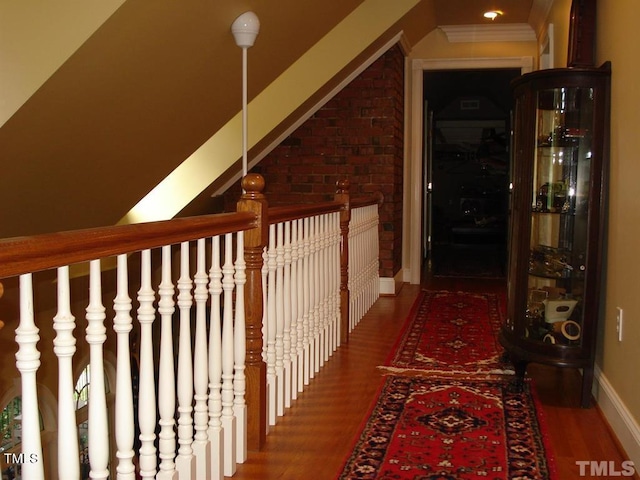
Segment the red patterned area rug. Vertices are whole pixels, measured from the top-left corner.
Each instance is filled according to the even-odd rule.
[[[423,374],[432,374],[501,375],[514,373],[513,364],[504,356],[504,350],[497,339],[501,321],[499,295],[488,293],[454,292],[446,291],[425,291],[420,294],[410,313],[399,341],[383,369],[395,373],[418,370]]]
[[[517,479],[556,480],[557,476],[554,462],[549,455],[540,407],[527,382],[521,392],[513,392],[507,380],[468,380],[399,376],[387,376],[376,403],[338,479],[392,479],[455,480],[472,479],[495,480]]]

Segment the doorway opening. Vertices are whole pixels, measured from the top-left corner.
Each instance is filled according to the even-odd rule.
[[[505,276],[509,218],[510,142],[512,98],[510,88],[511,80],[521,75],[521,69],[485,69],[481,70],[431,70],[423,72],[425,125],[425,177],[427,182],[428,210],[427,214],[428,258],[433,275],[488,278],[500,278]]]

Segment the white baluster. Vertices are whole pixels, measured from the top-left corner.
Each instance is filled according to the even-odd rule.
[[[153,353],[152,326],[155,316],[155,310],[153,304],[155,297],[151,284],[151,255],[149,249],[141,252],[141,285],[138,295],[139,306],[138,311],[138,320],[140,324],[140,363],[138,409],[138,414],[141,446],[139,456],[140,477],[152,479],[156,477],[156,451],[155,444],[156,404]],[[93,367],[91,372],[93,377]]]
[[[103,357],[103,345],[106,339],[106,330],[104,323],[106,316],[102,300],[100,260],[91,260],[90,267],[89,304],[86,310],[86,317],[88,325],[86,329],[86,340],[90,347],[90,364],[91,380],[88,404],[88,441],[89,457],[91,469],[90,474],[91,478],[100,479],[107,479],[109,475],[108,467],[109,457],[109,442],[105,385]]]
[[[320,276],[319,271],[320,267],[319,260],[319,248],[320,244],[319,239],[319,217],[316,216],[311,219],[311,237],[312,241],[311,260],[311,270],[312,274],[311,279],[310,294],[310,326],[312,329],[312,343],[311,347],[312,351],[312,355],[310,361],[310,374],[311,378],[315,378],[315,373],[319,371],[319,358],[320,354],[319,335],[320,322],[319,311],[320,299],[319,294]]]
[[[320,253],[319,267],[320,281],[319,285],[321,302],[320,307],[320,343],[321,347],[320,356],[320,366],[324,366],[329,357],[329,343],[328,292],[328,270],[329,266],[328,257],[328,237],[327,214],[323,214],[319,219],[321,236],[320,241],[321,248]]]
[[[128,293],[128,278],[127,255],[120,255],[117,259],[117,292],[114,302],[115,315],[113,328],[117,338],[117,357],[115,415],[117,419],[115,423],[115,437],[117,449],[116,456],[119,460],[116,469],[118,480],[135,480],[135,467],[133,462],[134,452],[133,448],[134,442],[134,419],[131,365],[131,354],[129,346],[130,333],[132,329],[132,319],[131,315],[132,303]],[[77,476],[67,477],[61,475],[60,478],[77,478]]]
[[[304,330],[304,242],[304,219],[297,219],[297,251],[298,255],[296,268],[297,274],[296,289],[297,297],[296,301],[297,307],[297,323],[296,327],[297,333],[296,349],[298,377],[297,382],[298,392],[302,392],[305,384],[304,375],[304,359],[305,355]]]
[[[291,400],[297,399],[298,387],[298,356],[297,352],[298,338],[298,245],[297,220],[291,221],[291,237],[290,254],[291,258],[290,277],[291,294],[290,295],[290,317],[291,321],[290,330],[290,354]]]
[[[332,263],[331,226],[331,213],[325,216],[325,245],[324,278],[324,306],[325,338],[325,360],[327,362],[332,353],[333,326],[331,314],[331,302],[332,298],[331,283],[331,275],[333,274],[334,266]]]
[[[303,345],[304,349],[303,356],[303,381],[304,385],[308,385],[311,377],[310,368],[311,349],[310,326],[310,293],[311,287],[310,282],[311,274],[310,255],[311,251],[310,228],[310,220],[307,216],[303,222],[304,227],[303,256],[303,334]]]
[[[333,243],[334,255],[334,276],[333,280],[334,284],[334,307],[335,329],[335,338],[334,345],[336,350],[341,345],[340,341],[341,337],[341,317],[340,308],[341,304],[340,295],[341,273],[341,241],[340,218],[340,212],[334,212],[334,239]]]
[[[275,356],[275,363],[277,394],[276,399],[277,405],[276,412],[278,416],[284,415],[284,346],[283,342],[284,326],[284,256],[283,233],[283,223],[278,223],[276,227],[276,289],[276,319]]]
[[[222,272],[220,264],[220,236],[215,236],[212,241],[212,264],[209,275],[210,279],[211,312],[209,339],[209,437],[211,444],[212,459],[211,466],[211,479],[216,480],[222,480],[224,476],[224,448],[222,425],[220,420],[222,412],[221,394],[222,370],[221,315]]]
[[[283,317],[284,321],[283,332],[283,340],[284,388],[284,404],[285,408],[291,407],[291,393],[292,389],[291,370],[291,300],[292,296],[291,283],[291,266],[292,262],[291,235],[291,222],[287,221],[284,225],[284,244],[283,248],[284,262],[283,284],[284,298],[283,297],[284,304]]]
[[[208,425],[207,391],[208,377],[207,344],[207,323],[208,277],[206,270],[206,263],[205,240],[200,238],[197,242],[196,271],[194,278],[195,287],[194,294],[196,305],[196,325],[194,349],[194,398],[195,402],[194,411],[194,425],[195,433],[192,447],[196,458],[196,478],[206,478],[210,470],[211,454],[207,433]]]
[[[236,461],[243,464],[247,458],[247,408],[245,399],[246,387],[245,368],[246,346],[246,333],[244,296],[246,280],[246,264],[244,258],[244,232],[239,232],[236,237],[237,241],[235,269],[236,301],[235,308],[234,337],[234,414],[236,418]]]
[[[16,367],[20,372],[21,378],[22,418],[21,424],[22,440],[22,453],[28,458],[38,460],[34,462],[26,462],[22,464],[22,474],[25,479],[44,480],[44,466],[41,442],[36,373],[40,365],[40,354],[36,347],[39,337],[39,330],[36,326],[34,319],[32,278],[31,274],[20,275],[20,323],[16,331],[16,342],[19,346],[16,356]]]
[[[330,333],[329,346],[329,354],[331,357],[337,347],[336,343],[337,329],[338,325],[337,320],[335,278],[336,280],[336,272],[339,271],[339,265],[336,261],[335,251],[336,247],[335,222],[336,218],[335,212],[328,215],[328,245],[327,249],[328,261],[327,286],[328,307],[329,329]]]
[[[221,420],[224,434],[224,475],[231,476],[236,472],[236,421],[233,410],[234,394],[233,390],[234,360],[233,345],[234,341],[233,328],[233,304],[234,274],[233,261],[232,234],[225,234],[225,261],[223,267],[223,277],[222,281],[224,296],[224,301],[222,335],[222,388],[221,392],[222,408]]]
[[[266,286],[267,292],[267,309],[266,325],[267,341],[267,356],[266,367],[268,398],[267,396],[268,419],[268,425],[276,425],[277,407],[277,394],[278,388],[277,384],[276,363],[276,334],[277,330],[276,321],[276,271],[277,267],[276,260],[276,230],[275,225],[269,225],[269,238],[267,254],[268,262],[268,273]]]
[[[178,409],[179,414],[178,421],[178,454],[176,458],[176,466],[181,480],[188,479],[195,479],[195,457],[192,450],[193,434],[192,413],[193,389],[193,377],[191,339],[191,322],[190,315],[193,302],[191,290],[192,286],[189,270],[189,242],[182,242],[180,250],[180,276],[178,280],[178,303],[180,319],[177,385]]]
[[[176,439],[174,427],[175,423],[175,379],[173,345],[173,334],[172,323],[175,310],[174,293],[175,291],[171,276],[171,246],[163,246],[162,251],[162,271],[161,282],[158,289],[159,297],[158,310],[161,316],[161,330],[158,385],[158,403],[160,420],[159,421],[160,428],[158,445],[160,462],[157,480],[172,480],[177,478],[177,473],[175,469],[175,459]]]
[[[75,411],[73,374],[72,369],[72,358],[76,350],[76,342],[73,332],[75,325],[75,319],[71,312],[70,305],[69,272],[68,266],[58,268],[57,274],[57,311],[53,325],[57,334],[54,340],[54,351],[58,359],[58,444],[66,447],[58,449],[58,474],[60,478],[78,478],[80,474],[79,461],[78,432]]]

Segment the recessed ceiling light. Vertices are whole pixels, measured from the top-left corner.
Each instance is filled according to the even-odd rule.
[[[493,20],[504,13],[503,12],[498,10],[493,10],[495,11],[488,11],[483,14],[484,17],[489,19],[492,20]]]

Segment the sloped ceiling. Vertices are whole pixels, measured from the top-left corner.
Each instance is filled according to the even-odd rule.
[[[226,0],[128,0],[110,16],[0,128],[0,237],[6,237],[114,224],[165,177],[238,113],[241,103],[241,54],[230,33],[230,26],[237,16],[248,10],[256,11],[261,23],[260,35],[250,53],[249,98],[254,98],[326,34],[366,0],[349,0],[313,2],[306,0],[250,1]],[[438,20],[435,11],[454,16],[453,6],[477,0],[414,0],[403,18],[379,34],[380,42],[403,30],[410,44],[416,43],[439,23],[465,22],[460,10],[454,17]],[[345,76],[359,62],[356,57],[339,75]],[[371,53],[363,50],[362,58]]]

